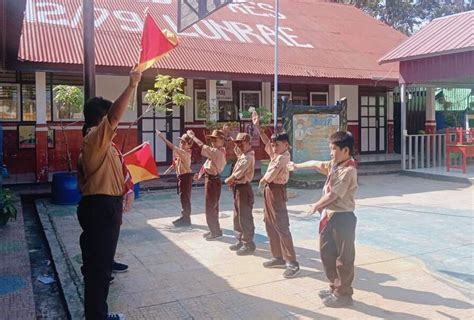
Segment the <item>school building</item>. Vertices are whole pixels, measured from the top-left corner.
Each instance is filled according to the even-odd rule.
[[[378,59],[405,40],[406,36],[352,6],[313,0],[281,0],[279,20],[279,101],[285,96],[295,104],[310,105],[334,104],[339,98],[346,97],[348,102],[348,128],[355,137],[357,151],[361,154],[385,154],[394,152],[395,128],[401,117],[394,109],[394,89],[398,86],[399,72],[397,63],[378,64]],[[0,16],[3,28],[2,37],[2,64],[0,70],[0,121],[3,132],[3,160],[11,174],[29,174],[37,181],[47,181],[49,173],[67,170],[62,123],[66,125],[65,131],[74,163],[80,150],[82,110],[58,111],[55,105],[53,88],[57,85],[82,86],[82,0],[20,0],[14,4],[1,0]],[[264,0],[230,4],[179,35],[179,46],[145,73],[132,110],[127,111],[124,123],[119,126],[117,139],[120,143],[128,126],[147,107],[142,97],[152,86],[157,73],[183,77],[185,81],[185,93],[192,98],[183,108],[176,107],[165,114],[150,114],[132,128],[126,143],[128,149],[146,140],[150,141],[158,165],[172,162],[172,154],[154,134],[156,128],[166,133],[169,139],[175,141],[186,129],[193,129],[202,139],[206,131],[206,118],[221,122],[238,121],[241,130],[245,130],[251,119],[242,119],[241,112],[251,107],[262,107],[271,110],[273,103],[274,43],[274,0]],[[140,39],[146,7],[162,29],[176,30],[177,1],[165,0],[96,0],[95,7],[96,95],[114,100],[128,83],[128,72],[138,60]],[[265,158],[264,147],[255,145],[257,159]],[[193,154],[194,161],[201,161],[197,148]],[[433,115],[425,122],[429,127],[435,120]],[[24,17],[18,14],[23,3]]]

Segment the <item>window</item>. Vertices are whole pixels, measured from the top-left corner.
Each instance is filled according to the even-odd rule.
[[[19,88],[19,84],[0,84],[0,120],[19,120],[19,112],[20,98],[19,94],[20,92]]]
[[[310,95],[310,105],[323,106],[329,105],[328,104],[328,93],[326,92],[311,92]]]
[[[277,110],[278,118],[281,118],[282,112],[283,101],[283,97],[286,97],[286,101],[292,100],[292,93],[289,91],[279,91],[278,94],[278,103]],[[274,106],[274,91],[272,91],[272,104],[271,109],[273,112]]]
[[[200,120],[202,121],[207,120],[207,116],[209,112],[208,109],[207,97],[206,90],[204,89],[198,89],[194,91],[194,119],[196,120]]]
[[[219,113],[219,121],[236,121],[237,119],[236,105],[231,101],[218,101]]]
[[[84,102],[83,87],[81,86],[62,85],[58,85],[53,87],[53,101],[52,101],[54,113],[54,118],[64,120],[79,120],[83,118],[83,106]],[[59,100],[63,100],[63,103],[59,103],[58,99]]]
[[[261,105],[261,92],[259,91],[240,91],[240,111],[246,111],[251,107],[255,108],[259,108]],[[249,118],[244,118],[247,119]]]
[[[22,84],[21,88],[22,92],[22,120],[25,121],[36,121],[37,117],[36,110],[36,92],[35,85],[29,84]]]

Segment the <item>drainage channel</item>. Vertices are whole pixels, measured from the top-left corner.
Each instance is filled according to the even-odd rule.
[[[34,297],[36,313],[36,319],[71,319],[65,303],[64,297],[53,261],[48,243],[41,225],[34,203],[36,199],[49,197],[49,194],[34,194],[32,195],[21,195],[21,202],[24,218],[25,235],[27,242],[31,267],[31,273]]]

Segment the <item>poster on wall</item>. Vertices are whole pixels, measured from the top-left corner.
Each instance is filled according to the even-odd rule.
[[[19,149],[34,149],[36,145],[36,135],[35,126],[33,125],[19,125],[18,128],[18,145]]]
[[[340,116],[337,114],[303,114],[293,114],[293,137],[291,144],[293,147],[293,161],[298,163],[313,160],[325,161],[330,159],[330,151],[328,141],[328,137],[335,132],[339,130],[340,120]]]
[[[48,128],[48,136],[47,134],[48,148],[50,148],[51,149],[55,147],[55,130],[51,128]]]

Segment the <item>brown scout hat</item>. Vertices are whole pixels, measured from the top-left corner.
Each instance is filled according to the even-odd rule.
[[[224,132],[221,130],[213,130],[211,135],[206,135],[206,137],[207,139],[212,138],[219,138],[225,141],[226,140],[226,136]]]
[[[190,136],[185,133],[178,139],[184,141],[185,143],[190,144],[192,145],[194,141],[193,140]]]
[[[250,142],[251,138],[249,134],[241,132],[239,132],[236,137],[236,138],[232,140],[236,142],[239,141],[245,141]]]

